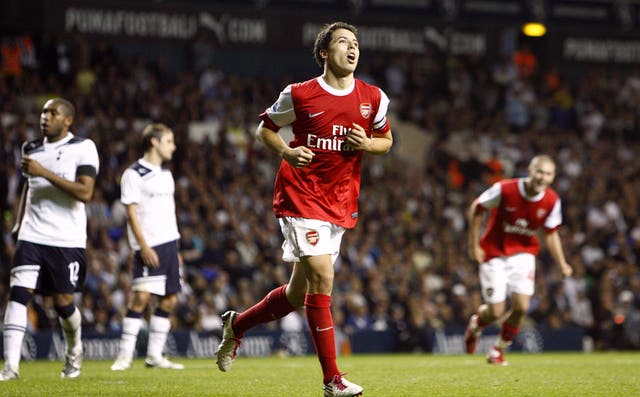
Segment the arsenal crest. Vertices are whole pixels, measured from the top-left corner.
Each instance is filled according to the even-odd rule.
[[[369,103],[361,103],[360,106],[360,112],[363,117],[363,118],[368,119],[371,113],[372,109],[372,105]]]
[[[538,218],[543,218],[546,214],[547,213],[545,209],[540,208],[540,209],[537,210],[537,214],[536,214]]]
[[[310,245],[314,246],[318,243],[319,239],[319,233],[315,230],[311,230],[306,233],[306,237],[307,241]]]

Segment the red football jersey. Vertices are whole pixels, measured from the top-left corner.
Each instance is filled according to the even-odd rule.
[[[287,86],[274,104],[259,116],[268,128],[277,131],[282,127],[290,124],[294,137],[289,147],[306,146],[316,154],[309,166],[297,169],[283,160],[275,180],[273,206],[276,217],[292,216],[325,221],[348,228],[356,226],[358,215],[358,197],[360,192],[362,151],[355,151],[346,144],[346,136],[354,122],[363,127],[369,136],[373,133],[385,133],[390,130],[386,115],[389,99],[381,89],[356,79],[352,87],[342,90],[335,89],[327,85],[321,76],[308,81]]]
[[[480,244],[486,255],[485,260],[501,256],[508,256],[520,253],[530,253],[537,256],[539,250],[539,244],[536,233],[539,228],[543,228],[547,231],[552,231],[562,224],[561,203],[557,194],[553,189],[549,188],[534,197],[527,197],[524,188],[524,179],[511,179],[498,182],[478,197],[478,203],[482,208],[491,209],[490,216],[486,230],[481,239]]]

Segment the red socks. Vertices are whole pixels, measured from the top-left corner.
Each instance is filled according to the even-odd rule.
[[[336,351],[332,316],[330,310],[331,296],[320,294],[307,294],[305,301],[306,316],[312,339],[322,368],[324,383],[329,382],[335,375],[339,375],[336,360]],[[295,307],[290,304],[286,297],[286,284],[271,291],[258,303],[236,316],[233,326],[236,337],[240,338],[246,331],[255,326],[281,318],[295,310]]]
[[[296,309],[293,305],[291,305],[286,297],[286,292],[287,283],[269,292],[262,300],[243,312],[238,314],[235,319],[232,327],[237,338],[240,338],[246,331],[255,326],[282,318]]]
[[[320,294],[306,294],[305,305],[307,319],[310,331],[323,372],[324,383],[329,382],[334,376],[340,374],[337,367],[335,341],[332,315],[330,310],[331,296]]]
[[[482,329],[492,323],[485,323],[482,318],[479,314],[479,312],[478,311],[478,316],[477,325],[479,329]]]
[[[511,342],[516,335],[517,335],[519,331],[519,327],[514,326],[506,322],[505,321],[502,325],[501,333],[500,336],[503,341],[507,342]]]

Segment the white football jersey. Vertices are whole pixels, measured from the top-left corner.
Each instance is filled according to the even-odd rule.
[[[86,232],[87,219],[84,203],[51,184],[46,178],[25,175],[28,185],[25,207],[25,212],[17,239],[44,245],[69,248],[86,248],[87,230]],[[51,143],[47,141],[46,137],[25,143],[22,148],[22,156],[27,155],[31,158],[38,161],[42,166],[67,180],[75,181],[78,174],[97,175],[99,168],[99,156],[94,142],[89,139],[75,137],[71,132],[66,137],[59,141]]]
[[[175,186],[174,180],[171,172],[158,166],[153,165],[143,159],[139,160],[126,169],[121,180],[121,200],[124,205],[137,204],[137,213],[141,227],[142,233],[148,245],[152,247],[175,240],[180,238],[177,223],[174,198]],[[129,241],[133,250],[139,250],[140,246],[132,232],[130,226],[127,225]]]

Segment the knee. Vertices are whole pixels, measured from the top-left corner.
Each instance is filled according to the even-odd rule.
[[[503,305],[488,305],[485,313],[486,313],[485,319],[489,321],[490,322],[494,321],[505,314],[505,309]]]
[[[294,290],[287,288],[286,293],[286,297],[288,302],[293,306],[297,308],[302,307],[304,304],[306,293],[306,289],[307,288],[303,289]]]
[[[171,313],[174,309],[177,304],[178,300],[176,294],[170,294],[172,295],[168,295],[161,299],[159,303],[159,307],[166,312]]]
[[[149,302],[150,298],[150,294],[145,292],[141,292],[137,291],[139,292],[135,292],[131,303],[130,309],[137,312],[143,312],[147,306]]]
[[[58,306],[60,307],[72,305],[74,304],[74,295],[72,294],[62,293],[64,294],[55,294],[53,297],[54,302],[54,306]]]
[[[331,295],[332,291],[334,278],[332,273],[330,274],[326,274],[314,273],[309,282],[309,293],[318,293],[327,295]]]
[[[514,306],[512,309],[512,313],[511,315],[512,317],[520,319],[524,317],[526,314],[528,310],[528,307],[518,306]]]
[[[76,309],[76,308],[71,302],[70,304],[64,305],[54,305],[54,308],[59,317],[63,318],[61,319],[66,319],[72,316]]]

